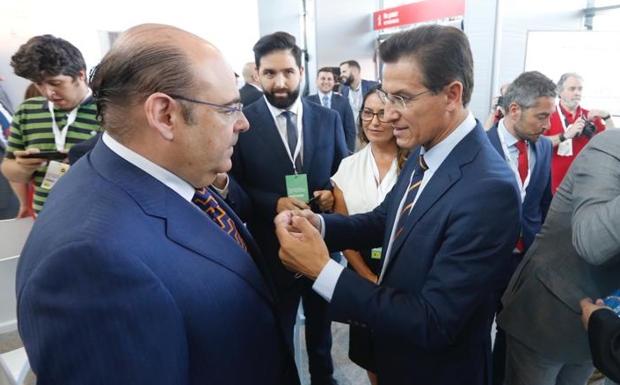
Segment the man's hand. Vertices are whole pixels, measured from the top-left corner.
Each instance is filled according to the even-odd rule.
[[[586,331],[588,328],[588,324],[591,314],[595,311],[605,307],[604,303],[602,299],[598,299],[594,304],[591,298],[585,298],[580,301],[580,303],[582,310],[582,322]]]
[[[35,148],[22,151],[14,151],[15,159],[16,163],[24,174],[32,174],[39,168],[45,165],[47,160],[40,158],[24,158],[24,155],[35,154],[41,151]]]
[[[328,250],[321,236],[315,227],[306,219],[300,216],[293,215],[293,212],[284,212],[276,217],[275,221],[276,227],[276,232],[280,245],[279,257],[286,268],[292,271],[298,272],[311,279],[315,280],[330,259]]]
[[[313,192],[313,196],[316,198],[318,206],[321,211],[326,212],[332,211],[334,203],[334,196],[330,190],[321,190]]]
[[[299,210],[286,210],[278,214],[274,220],[276,228],[280,222],[284,225],[289,225],[292,221],[292,216],[297,216],[302,217],[306,219],[320,232],[321,223],[318,215],[308,209],[303,210]]]
[[[276,213],[280,213],[286,210],[300,210],[309,209],[308,205],[302,201],[298,199],[290,197],[283,197],[278,199],[276,206]]]
[[[602,118],[610,116],[610,113],[607,111],[599,109],[593,109],[589,111],[588,116],[588,117],[590,120],[595,118],[597,117]]]
[[[585,125],[585,120],[583,119],[577,119],[573,124],[569,125],[564,135],[566,139],[571,139],[576,137],[580,135],[582,132]]]

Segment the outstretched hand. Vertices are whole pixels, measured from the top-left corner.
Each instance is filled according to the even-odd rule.
[[[321,236],[316,227],[305,218],[290,211],[284,211],[275,218],[276,234],[280,243],[280,248],[279,257],[286,268],[292,271],[300,273],[309,278],[315,280],[329,260],[329,253],[325,244]]]

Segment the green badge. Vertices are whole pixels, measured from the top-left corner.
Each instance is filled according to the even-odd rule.
[[[285,178],[287,192],[287,196],[298,199],[308,204],[309,199],[309,195],[307,178],[307,174],[296,174],[294,175],[286,175]]]
[[[373,248],[371,251],[371,259],[375,259],[377,260],[381,259],[382,249],[383,248]]]

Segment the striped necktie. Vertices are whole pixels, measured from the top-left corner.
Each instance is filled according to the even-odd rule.
[[[234,239],[240,247],[247,251],[247,247],[233,220],[219,204],[207,187],[196,190],[192,202],[195,204],[211,218],[220,228]]]
[[[325,94],[322,98],[323,106],[327,108],[330,108],[330,100],[328,96],[326,95]]]
[[[294,165],[297,172],[302,172],[302,166],[301,157],[298,153],[296,158],[295,155],[295,151],[297,147],[298,137],[297,126],[293,112],[286,110],[281,113],[281,116],[285,117],[286,121],[286,125],[287,137],[288,145],[292,159],[294,156]]]
[[[420,155],[417,162],[409,185],[407,189],[405,201],[401,210],[394,238],[395,240],[400,235],[404,228],[405,223],[412,210],[414,201],[422,181],[424,173],[428,168],[428,167],[424,160],[422,155]]]

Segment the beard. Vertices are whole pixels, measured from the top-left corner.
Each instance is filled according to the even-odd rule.
[[[282,109],[286,109],[292,105],[297,99],[299,97],[301,84],[299,84],[296,89],[292,91],[276,90],[269,90],[271,91],[264,90],[265,96],[270,104],[277,108]],[[275,94],[277,92],[287,92],[287,97],[276,97]]]
[[[350,86],[352,83],[354,79],[352,75],[351,74],[347,77],[341,77],[341,84],[345,85],[346,86]]]

